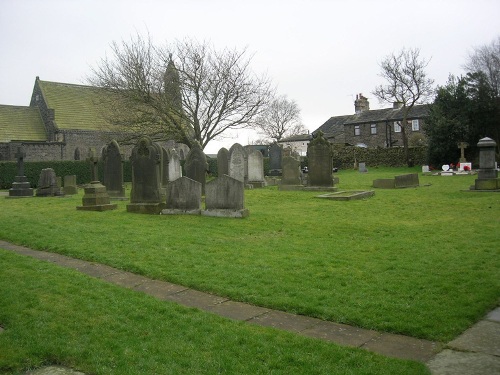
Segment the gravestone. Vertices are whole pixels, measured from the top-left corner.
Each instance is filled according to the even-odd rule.
[[[64,183],[63,190],[65,195],[74,195],[78,193],[77,182],[76,175],[66,175],[68,176],[64,176]]]
[[[446,164],[444,165],[442,165],[442,171],[440,173],[441,176],[452,176],[454,175],[454,171],[450,168],[450,165]]]
[[[269,148],[269,175],[272,176],[280,176],[282,173],[282,149],[275,141]]]
[[[161,211],[162,214],[200,214],[201,208],[202,186],[200,182],[191,179],[187,177],[181,177],[173,181],[168,183],[167,188],[166,208]]]
[[[9,197],[33,197],[34,190],[30,187],[30,183],[27,178],[24,174],[24,159],[26,155],[22,148],[18,146],[17,153],[15,154],[17,161],[17,175],[16,175],[11,189],[9,189]]]
[[[171,182],[177,180],[178,178],[182,177],[182,170],[180,162],[180,158],[178,153],[176,149],[171,149],[169,153],[168,170],[168,176],[169,182]]]
[[[263,156],[261,152],[257,150],[254,150],[248,154],[248,183],[254,187],[264,187],[266,184],[264,176],[264,171]]]
[[[280,190],[290,190],[299,188],[303,188],[301,181],[300,161],[292,156],[284,156],[282,159],[282,174],[281,181],[279,187]]]
[[[424,165],[423,167],[422,165],[422,173],[430,173],[430,169],[428,165]]]
[[[485,137],[480,140],[477,145],[479,149],[479,166],[478,177],[475,181],[475,185],[470,190],[500,190],[500,180],[498,177],[498,171],[496,168],[496,162],[495,158],[496,154],[496,143],[492,138]]]
[[[358,169],[360,173],[367,173],[368,171],[366,167],[366,164],[364,162],[360,162],[359,165]]]
[[[220,176],[225,175],[229,175],[228,164],[229,166],[229,152],[226,148],[222,147],[218,152],[217,157],[217,171],[218,169],[217,175]]]
[[[223,175],[207,183],[206,188],[206,194],[205,201],[206,209],[201,212],[202,215],[207,216],[230,217],[242,218],[249,216],[249,211],[244,208],[244,182],[241,181],[226,175]]]
[[[125,197],[125,193],[123,167],[123,156],[116,140],[113,140],[105,146],[102,151],[103,169],[103,183],[110,197],[124,199]]]
[[[130,199],[130,204],[127,205],[127,211],[136,213],[159,214],[162,208],[161,199],[161,147],[154,143],[149,137],[143,136],[134,147],[130,158],[132,171],[132,185]]]
[[[228,175],[233,178],[244,183],[245,183],[245,160],[246,156],[243,147],[238,143],[234,143],[231,147],[229,151]]]
[[[51,168],[46,168],[41,170],[40,176],[38,182],[36,193],[36,196],[40,197],[55,196],[59,196],[63,194],[57,184],[55,171]]]
[[[308,163],[308,186],[316,186],[333,187],[333,178],[332,174],[333,168],[332,152],[330,143],[323,136],[323,132],[318,132],[310,142],[307,149]]]
[[[192,146],[188,154],[187,154],[184,166],[186,177],[198,182],[201,183],[202,189],[202,195],[205,190],[206,177],[206,173],[208,169],[208,164],[206,160],[206,157],[198,142],[194,141]]]
[[[105,211],[117,209],[117,204],[111,204],[110,199],[105,186],[98,181],[98,171],[97,169],[98,159],[95,153],[94,149],[90,149],[88,160],[91,168],[91,183],[84,186],[84,194],[82,200],[82,206],[76,206],[77,210],[96,211]]]

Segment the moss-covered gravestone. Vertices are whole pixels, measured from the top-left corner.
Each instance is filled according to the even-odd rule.
[[[130,204],[127,205],[127,212],[153,214],[159,214],[164,205],[161,202],[161,167],[162,151],[160,146],[155,143],[148,137],[142,137],[133,149],[132,154],[130,158],[132,170],[132,185],[130,199]]]
[[[307,153],[308,159],[308,186],[327,187],[333,187],[333,178],[332,174],[333,168],[333,156],[330,142],[324,137],[322,132],[318,132],[310,142],[308,145]]]
[[[123,157],[118,144],[116,140],[113,140],[105,146],[102,151],[103,171],[103,184],[106,188],[108,195],[113,198],[124,199],[125,195],[123,165]]]

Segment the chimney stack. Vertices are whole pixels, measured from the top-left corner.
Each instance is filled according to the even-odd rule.
[[[356,114],[365,111],[369,110],[369,102],[367,98],[365,97],[360,93],[359,95],[356,95],[355,106],[355,112]]]

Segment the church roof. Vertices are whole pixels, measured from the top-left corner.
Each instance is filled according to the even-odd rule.
[[[87,130],[91,131],[100,130],[104,128],[109,128],[109,124],[103,118],[98,104],[102,102],[103,98],[107,93],[102,89],[96,87],[73,84],[44,81],[37,79],[41,91],[47,107],[55,110],[55,121],[57,128],[64,130],[74,129],[79,130]]]
[[[38,109],[35,107],[0,105],[0,142],[8,142],[13,140],[18,141],[47,141],[47,136],[43,122]]]

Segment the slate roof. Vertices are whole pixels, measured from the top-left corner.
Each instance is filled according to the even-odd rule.
[[[0,105],[0,142],[8,142],[13,140],[18,141],[47,141],[47,134],[39,111],[36,107]]]
[[[47,81],[37,80],[47,107],[55,110],[55,121],[56,125],[59,129],[66,130],[72,129],[93,131],[100,130],[104,127],[109,127],[109,125],[102,117],[97,104],[102,101],[103,96],[108,94],[103,90],[96,87]]]
[[[335,137],[344,133],[344,125],[352,125],[368,123],[376,123],[388,121],[390,122],[397,121],[401,121],[403,117],[403,108],[384,108],[386,109],[369,110],[351,115],[336,116],[332,117],[312,133],[316,133],[321,130],[327,138]],[[408,119],[413,119],[422,118],[428,116],[429,110],[429,105],[416,105],[411,110],[408,116]]]

